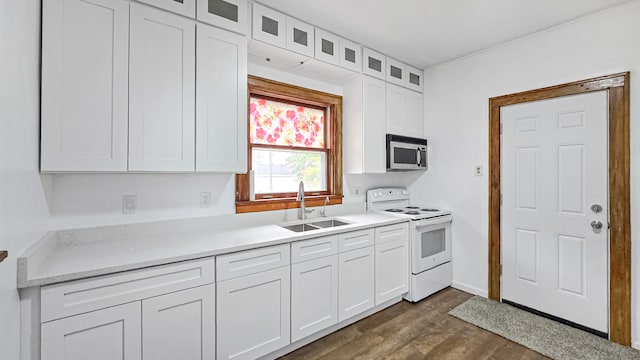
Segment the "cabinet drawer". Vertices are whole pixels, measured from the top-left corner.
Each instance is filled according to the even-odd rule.
[[[347,233],[339,234],[338,237],[338,248],[340,253],[351,250],[365,247],[374,245],[374,229],[365,229],[367,230],[356,231]]]
[[[221,281],[286,266],[290,264],[290,244],[273,246],[218,256],[216,260],[217,269],[217,281]]]
[[[291,244],[291,263],[297,263],[330,255],[337,254],[338,252],[338,235],[330,236],[295,242]]]
[[[41,287],[41,321],[45,322],[69,316],[164,294],[215,282],[215,267],[213,258],[207,258],[116,274]]]
[[[408,236],[409,226],[407,222],[399,224],[391,225],[380,227],[375,228],[375,243],[378,244],[393,241],[399,240],[408,241]]]

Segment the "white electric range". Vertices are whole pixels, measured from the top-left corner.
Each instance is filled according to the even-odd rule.
[[[394,187],[376,188],[367,191],[367,210],[376,211],[410,219],[409,260],[410,266],[409,291],[404,297],[407,301],[415,302],[451,285],[452,278],[451,257],[451,229],[452,215],[450,211],[415,205],[410,202],[410,196],[407,189]]]

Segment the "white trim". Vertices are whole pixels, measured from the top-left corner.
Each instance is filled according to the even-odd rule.
[[[640,341],[635,341],[637,342],[633,342],[632,345],[633,348],[640,350]]]
[[[451,287],[460,290],[476,295],[486,298],[488,298],[488,292],[487,290],[476,287],[469,285],[456,281],[452,281],[452,283]]]

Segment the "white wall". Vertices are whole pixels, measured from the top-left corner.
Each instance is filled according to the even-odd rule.
[[[640,168],[637,164],[640,152],[640,54],[640,2],[632,3],[470,56],[425,70],[425,132],[432,147],[430,172],[412,186],[411,190],[425,201],[455,210],[455,219],[453,225],[454,281],[457,286],[487,296],[488,211],[488,179],[487,174],[488,150],[488,99],[491,97],[625,71],[631,71],[631,208],[633,255],[632,323],[634,345],[640,348],[640,231]],[[481,177],[474,177],[473,164],[484,164],[485,175]]]
[[[0,78],[0,249],[7,249],[10,257],[0,264],[0,358],[8,360],[17,360],[20,355],[20,305],[18,292],[16,288],[16,257],[35,241],[39,239],[49,226],[49,215],[38,170],[39,116],[39,70],[40,0],[26,0],[20,1],[0,0],[0,7]]]

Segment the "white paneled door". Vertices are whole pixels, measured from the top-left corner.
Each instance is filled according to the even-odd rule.
[[[501,169],[503,202],[501,211],[502,298],[570,321],[604,333],[608,331],[608,92],[602,91],[502,107]]]

